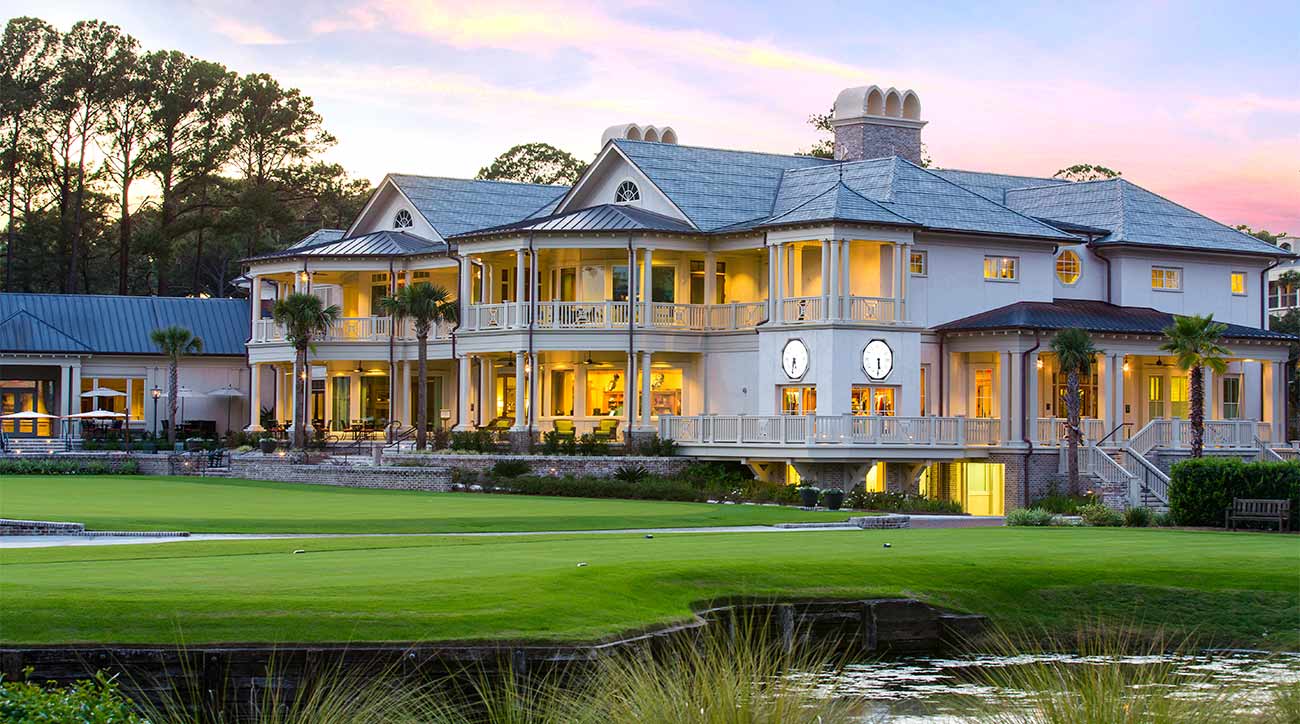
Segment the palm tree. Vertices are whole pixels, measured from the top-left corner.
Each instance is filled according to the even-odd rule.
[[[325,308],[320,297],[304,293],[291,293],[274,304],[272,314],[274,321],[285,328],[285,338],[295,349],[294,374],[294,447],[301,449],[305,446],[308,419],[306,410],[307,362],[307,351],[315,337],[324,335],[341,314],[340,309],[335,304]]]
[[[202,352],[204,342],[186,327],[177,325],[154,329],[150,335],[151,340],[168,359],[169,364],[168,397],[168,444],[174,446],[176,441],[176,420],[179,401],[178,368],[181,358],[188,354],[198,354]]]
[[[1079,490],[1078,450],[1082,437],[1080,425],[1081,401],[1080,377],[1089,373],[1095,356],[1101,352],[1094,345],[1090,334],[1083,329],[1072,328],[1060,331],[1050,344],[1057,357],[1059,368],[1066,373],[1067,385],[1065,400],[1067,413],[1068,467],[1068,481],[1070,493],[1077,494]]]
[[[418,423],[416,427],[416,448],[422,450],[426,449],[428,424],[427,405],[427,350],[428,336],[433,326],[439,323],[455,321],[457,317],[457,306],[446,289],[423,282],[400,288],[394,296],[384,298],[380,302],[381,309],[396,321],[406,318],[413,319],[418,345]]]
[[[1163,331],[1166,340],[1159,348],[1173,354],[1179,367],[1189,372],[1190,388],[1191,457],[1202,457],[1204,434],[1204,379],[1203,370],[1207,367],[1219,375],[1227,371],[1226,357],[1231,352],[1219,343],[1228,326],[1213,321],[1212,314],[1207,316],[1177,316],[1172,324]]]

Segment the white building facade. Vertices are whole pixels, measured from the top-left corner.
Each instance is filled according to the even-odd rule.
[[[1055,332],[1072,326],[1090,330],[1101,353],[1084,385],[1083,467],[1090,488],[1119,503],[1163,503],[1168,463],[1186,450],[1189,380],[1159,346],[1173,315],[1209,314],[1228,325],[1229,371],[1207,378],[1207,446],[1216,454],[1284,456],[1287,338],[1267,330],[1268,272],[1290,253],[1244,235],[1122,179],[1087,182],[924,168],[920,164],[921,104],[915,92],[867,87],[844,90],[834,104],[834,160],[682,146],[674,129],[613,126],[599,155],[572,188],[394,175],[386,178],[350,229],[320,234],[283,252],[246,261],[253,292],[248,350],[253,398],[291,420],[292,350],[269,315],[270,302],[294,290],[315,293],[344,313],[311,355],[311,419],[335,433],[375,434],[407,428],[416,417],[415,343],[408,325],[381,315],[377,300],[405,285],[427,281],[444,287],[458,300],[459,321],[436,329],[431,346],[430,419],[459,430],[486,427],[507,432],[522,446],[548,432],[672,438],[684,455],[741,461],[771,479],[929,494],[958,500],[972,514],[997,514],[1039,496],[1060,479],[1064,382],[1050,348]],[[250,408],[250,429],[262,423]]]

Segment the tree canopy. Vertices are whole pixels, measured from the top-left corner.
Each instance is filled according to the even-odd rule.
[[[587,165],[569,153],[547,143],[535,142],[513,146],[495,159],[487,166],[480,169],[476,178],[482,180],[514,181],[538,184],[548,184],[571,185],[576,182]]]
[[[1063,168],[1054,173],[1053,178],[1076,182],[1090,181],[1116,178],[1122,176],[1122,172],[1111,169],[1102,165],[1082,163]]]

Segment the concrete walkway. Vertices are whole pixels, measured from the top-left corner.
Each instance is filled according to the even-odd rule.
[[[0,536],[0,549],[175,543],[199,541],[221,541],[334,538],[468,537],[555,536],[560,535],[706,533],[780,533],[846,531],[862,531],[855,526],[842,523],[810,528],[779,528],[772,526],[741,526],[611,529],[564,531],[477,532],[445,533],[335,533],[313,534],[296,533],[276,534],[193,534],[187,537],[153,537],[137,534],[126,536],[97,535],[93,537],[69,535],[33,536]],[[933,515],[910,515],[912,528],[985,527],[1002,526],[1003,517],[940,516]]]

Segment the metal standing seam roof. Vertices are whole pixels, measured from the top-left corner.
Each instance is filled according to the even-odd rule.
[[[514,232],[581,232],[604,231],[655,231],[677,233],[698,233],[691,225],[681,220],[629,205],[605,204],[560,214],[531,219],[461,234],[457,238],[464,238]]]
[[[443,238],[476,230],[514,222],[537,215],[550,213],[570,187],[513,182],[444,178],[391,173],[388,177]]]
[[[448,246],[445,242],[431,240],[403,231],[385,229],[361,235],[323,242],[310,246],[294,247],[245,260],[249,261],[306,256],[320,257],[391,256],[441,253],[447,251]]]
[[[1146,307],[1127,307],[1091,300],[1056,299],[1051,302],[1018,302],[940,325],[935,329],[939,331],[972,331],[1002,329],[1055,330],[1078,328],[1092,332],[1130,334],[1159,335],[1174,322],[1175,315]],[[1227,323],[1225,336],[1230,338],[1290,341],[1296,339],[1291,335],[1253,327]]]
[[[251,324],[247,300],[94,295],[24,294],[0,293],[0,353],[160,354],[149,337],[154,329],[174,325],[185,326],[204,341],[203,355],[226,356],[244,356]],[[55,345],[50,349],[41,348],[48,344]]]
[[[1128,244],[1196,250],[1286,256],[1288,252],[1261,240],[1217,222],[1121,178],[1007,190],[1007,204],[1024,213],[1043,218],[1105,229],[1110,233],[1092,243],[1100,246]]]

